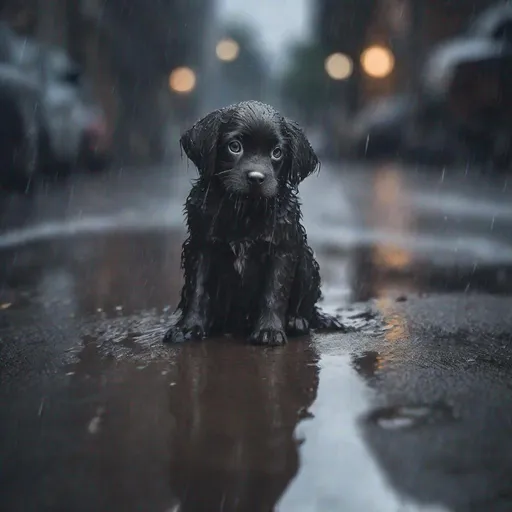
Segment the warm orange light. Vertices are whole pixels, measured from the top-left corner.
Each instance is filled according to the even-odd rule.
[[[178,67],[172,71],[169,77],[169,87],[174,91],[178,93],[188,93],[192,91],[195,87],[196,83],[196,76],[193,70],[187,67]]]
[[[344,80],[348,79],[351,75],[353,71],[353,63],[349,56],[342,53],[334,53],[326,58],[324,66],[325,70],[329,77],[335,80]]]
[[[391,74],[394,68],[395,60],[393,53],[386,47],[376,45],[368,48],[361,54],[361,65],[366,74],[374,78],[384,78]]]
[[[239,54],[240,49],[238,43],[234,40],[230,38],[226,38],[218,42],[216,49],[216,54],[219,59],[223,61],[230,62],[236,60]]]

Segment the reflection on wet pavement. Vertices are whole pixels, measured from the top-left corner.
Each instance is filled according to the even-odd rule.
[[[2,226],[0,261],[0,492],[1,510],[152,511],[281,511],[510,510],[512,492],[508,476],[512,470],[509,402],[512,360],[510,355],[512,264],[510,193],[502,184],[455,180],[447,170],[442,178],[393,167],[336,172],[326,166],[318,179],[304,183],[303,201],[308,232],[322,266],[326,310],[336,311],[351,328],[349,334],[307,336],[275,350],[262,350],[229,338],[171,347],[160,343],[180,290],[181,203],[187,188],[185,182],[153,170],[137,190],[137,179],[116,176],[73,185],[73,201],[68,188],[41,195],[16,218],[17,206],[4,205],[17,222]]]
[[[346,355],[324,355],[320,361],[320,380],[317,399],[311,409],[314,419],[299,425],[298,434],[306,440],[301,451],[303,468],[298,477],[292,484],[279,503],[279,510],[301,511],[322,510],[357,510],[388,511],[393,512],[399,510],[446,510],[442,507],[420,507],[399,496],[389,484],[370,454],[359,429],[358,420],[369,408],[371,401],[371,395],[350,365],[350,357]]]

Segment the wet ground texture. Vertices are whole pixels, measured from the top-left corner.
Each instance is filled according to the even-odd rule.
[[[0,510],[5,511],[143,512],[197,511],[384,512],[413,510],[512,511],[512,187],[504,176],[490,178],[463,170],[402,168],[391,165],[370,169],[348,164],[324,167],[303,184],[304,215],[310,238],[322,267],[326,311],[337,311],[351,328],[351,333],[315,335],[290,341],[287,346],[270,349],[249,346],[237,339],[215,339],[169,347],[160,343],[181,286],[180,247],[183,237],[182,204],[194,172],[183,164],[175,169],[145,169],[71,178],[68,184],[41,189],[33,198],[1,197],[0,280]]]

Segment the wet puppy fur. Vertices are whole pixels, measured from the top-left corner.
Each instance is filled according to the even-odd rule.
[[[282,116],[273,107],[251,100],[214,111],[199,121],[182,135],[180,144],[188,157],[200,172],[184,205],[189,236],[183,244],[182,261],[185,281],[173,323],[165,337],[166,342],[180,342],[225,334],[242,335],[255,345],[283,345],[288,337],[308,334],[311,329],[340,330],[344,327],[334,318],[322,313],[316,305],[321,297],[319,266],[307,242],[298,195],[298,185],[319,167],[318,158],[298,125]]]

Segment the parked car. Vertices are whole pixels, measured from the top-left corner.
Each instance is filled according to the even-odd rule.
[[[110,143],[104,114],[101,108],[94,100],[82,71],[63,49],[41,44],[34,40],[27,40],[17,46],[17,65],[39,85],[41,101],[41,167],[45,174],[54,176],[65,175],[82,165],[94,170],[104,168],[109,160]]]
[[[469,36],[488,38],[503,42],[512,43],[512,5],[509,3],[500,2],[485,10],[478,16],[473,21],[470,25],[467,32]]]
[[[497,167],[503,167],[510,164],[510,151],[503,142],[512,141],[512,96],[510,92],[512,69],[512,47],[505,42],[489,38],[464,36],[453,39],[437,47],[426,64],[422,83],[425,97],[437,99],[443,103],[446,116],[451,121],[452,127],[463,142],[473,160],[482,163],[489,161]]]
[[[463,35],[444,41],[431,50],[424,65],[419,90],[405,99],[398,97],[383,99],[380,107],[372,105],[363,109],[355,119],[353,133],[353,153],[360,158],[382,158],[397,157],[410,161],[435,164],[474,163],[495,169],[509,168],[512,163],[512,57],[512,46],[509,40],[512,23],[512,8],[506,7],[484,12]]]
[[[75,167],[80,146],[80,129],[74,118],[77,99],[76,88],[79,73],[64,51],[42,45],[34,40],[25,40],[18,43],[16,50],[16,63],[23,72],[39,85],[41,101],[40,107],[41,115],[41,122],[40,167],[44,173],[53,176],[67,174]]]
[[[413,113],[413,99],[407,96],[398,96],[377,100],[372,102],[366,106],[356,115],[352,124],[352,131],[350,135],[352,140],[352,154],[358,158],[371,158],[375,156],[384,158],[391,157],[396,157],[401,148],[403,139],[403,131],[408,119]]]
[[[0,23],[0,188],[25,192],[30,190],[40,163],[39,147],[40,143],[41,112],[39,108],[41,101],[40,89],[37,81],[23,72],[15,63],[15,53],[18,42],[16,34],[4,23]]]

